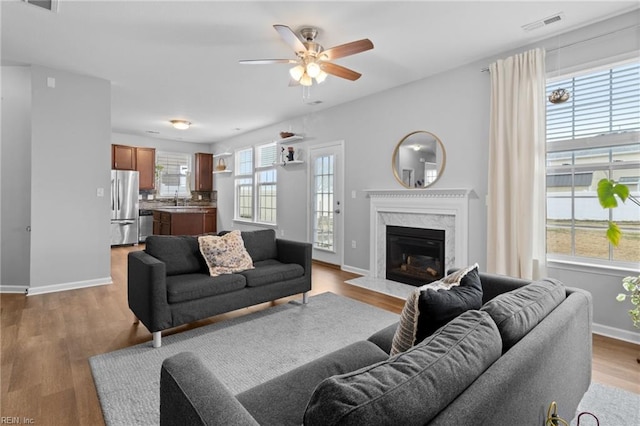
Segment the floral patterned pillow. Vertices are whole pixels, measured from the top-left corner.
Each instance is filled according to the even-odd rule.
[[[236,230],[221,236],[208,235],[198,237],[199,247],[202,254],[207,264],[211,276],[217,276],[223,274],[229,274],[254,268],[252,260],[245,248],[244,244],[240,231]]]

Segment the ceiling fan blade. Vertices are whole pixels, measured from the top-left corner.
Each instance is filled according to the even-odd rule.
[[[296,35],[288,26],[275,24],[273,26],[287,44],[293,48],[296,53],[303,53],[307,51],[306,47]]]
[[[361,74],[359,73],[339,65],[332,63],[326,62],[321,64],[321,69],[327,73],[335,76],[354,81],[360,78]]]
[[[374,47],[372,42],[368,39],[364,39],[356,41],[337,46],[324,51],[320,55],[321,59],[325,59],[330,61],[339,58],[355,54],[372,49]]]
[[[289,59],[260,59],[258,60],[240,60],[239,63],[242,64],[256,64],[260,65],[265,64],[293,64],[298,62],[297,60]]]

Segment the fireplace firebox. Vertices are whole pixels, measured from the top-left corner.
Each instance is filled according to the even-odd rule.
[[[390,280],[417,286],[419,286],[444,278],[445,230],[440,230],[386,225],[386,278]]]

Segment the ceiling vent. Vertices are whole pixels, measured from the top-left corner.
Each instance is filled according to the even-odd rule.
[[[34,6],[56,13],[58,12],[59,0],[23,0],[23,2],[27,3]]]
[[[565,19],[565,16],[563,12],[558,12],[560,13],[555,14],[544,19],[527,24],[520,27],[526,32],[533,31],[547,26]]]

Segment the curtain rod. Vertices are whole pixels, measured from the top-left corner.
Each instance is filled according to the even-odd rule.
[[[594,40],[614,34],[631,29],[640,27],[640,25],[637,24],[622,28],[606,33],[595,36],[582,40],[581,40],[561,46],[552,49],[546,50],[547,53],[556,51]],[[489,72],[489,67],[481,68],[481,72]]]

